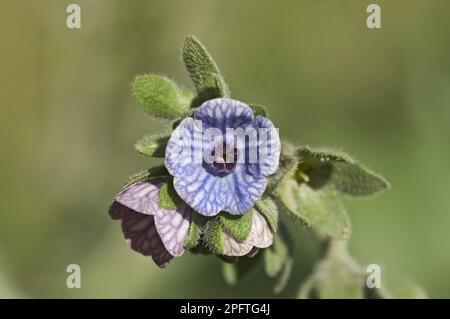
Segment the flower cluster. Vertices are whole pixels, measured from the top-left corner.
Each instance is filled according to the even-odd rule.
[[[270,119],[260,116],[255,117],[250,107],[243,103],[226,97],[206,101],[195,111],[194,116],[184,118],[173,132],[167,144],[165,155],[165,166],[173,179],[173,185],[182,202],[172,209],[167,209],[160,206],[160,190],[164,180],[155,178],[135,183],[122,190],[114,199],[109,211],[112,218],[121,220],[124,235],[134,250],[146,256],[151,256],[157,265],[164,268],[172,258],[181,255],[185,250],[193,214],[211,217],[227,212],[234,215],[243,215],[251,210],[266,188],[268,175],[275,173],[278,167],[280,152],[280,139]],[[272,231],[265,218],[256,210],[252,210],[251,228],[245,239],[240,241],[224,229],[220,234],[222,250],[220,254],[226,256],[241,256],[256,253],[257,249],[271,246],[273,238]],[[258,157],[254,163],[249,163],[250,142],[244,143],[233,142],[233,157],[228,162],[224,158],[227,152],[215,152],[218,138],[222,150],[228,150],[225,133],[227,129],[248,128],[270,128],[263,141],[258,135],[255,145]],[[194,121],[202,121],[204,130],[211,127],[218,128],[223,135],[216,135],[211,149],[211,140],[204,143],[204,133]],[[210,164],[204,160],[196,163],[194,159],[196,150],[201,154],[209,153],[216,156]],[[258,152],[261,144],[268,148],[269,152]],[[200,136],[200,144],[194,141],[195,136]],[[189,153],[190,158],[184,158],[182,153]],[[186,152],[185,144],[189,142],[187,150],[195,152]],[[237,157],[245,159],[237,162]]]
[[[300,221],[299,225],[310,225],[313,232],[327,244],[327,253],[315,273],[300,292],[300,297],[318,289],[319,296],[323,297],[343,282],[336,273],[346,277],[345,282],[358,296],[362,296],[364,275],[350,260],[346,248],[351,229],[347,212],[341,202],[341,196],[352,197],[368,196],[388,188],[389,184],[382,177],[366,168],[344,152],[327,148],[295,147],[285,141],[282,148],[278,131],[268,117],[266,109],[259,105],[249,104],[230,98],[229,90],[217,66],[201,43],[194,37],[188,35],[183,47],[183,61],[195,86],[195,94],[184,89],[165,77],[154,75],[138,75],[133,84],[133,93],[142,108],[149,116],[173,120],[167,133],[144,137],[134,145],[141,154],[158,159],[164,165],[151,167],[132,176],[122,191],[115,196],[109,210],[111,218],[121,221],[123,234],[132,249],[146,256],[150,256],[159,267],[165,268],[174,257],[181,256],[186,250],[216,255],[225,261],[224,272],[227,282],[232,283],[260,262],[264,262],[264,270],[269,277],[276,279],[275,291],[280,291],[286,286],[293,264],[293,240],[290,236],[287,225],[279,212]],[[253,258],[262,249],[264,258]]]
[[[254,209],[255,203],[262,195],[267,185],[267,176],[277,172],[280,153],[280,141],[277,131],[270,120],[262,116],[254,116],[252,109],[244,103],[228,98],[216,98],[205,102],[196,110],[193,116],[184,118],[172,133],[165,150],[165,166],[171,177],[163,179],[157,177],[129,185],[115,197],[109,211],[112,218],[121,219],[123,234],[134,250],[152,258],[159,267],[165,267],[172,258],[180,255],[185,251],[193,215],[198,214],[212,219],[221,213],[237,215],[237,225],[244,214],[252,214],[249,230],[245,238],[235,238],[225,227],[218,236],[221,240],[219,254],[226,256],[240,256],[256,254],[257,249],[269,247],[273,240],[272,230],[265,218],[258,210]],[[232,139],[226,135],[227,129],[249,129],[247,128],[267,129],[265,136],[257,136],[254,143],[236,138]],[[176,192],[175,196],[179,196],[178,204],[172,210],[162,207],[160,201],[160,191],[164,182],[172,183]],[[207,141],[203,130],[197,124],[201,120],[203,129],[218,128],[220,133]],[[196,151],[201,155],[206,153],[213,156],[213,161],[195,161]],[[251,162],[249,154],[253,145],[256,150],[256,160]],[[225,158],[230,144],[233,149],[230,161]],[[206,220],[205,224],[211,224],[212,220]],[[266,151],[261,152],[263,145]]]

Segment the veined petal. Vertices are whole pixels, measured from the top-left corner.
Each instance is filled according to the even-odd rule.
[[[165,161],[165,166],[171,175],[176,176],[183,174],[186,174],[193,170],[196,166],[201,165],[203,153],[202,152],[202,139],[203,139],[201,126],[195,122],[193,118],[189,117],[181,121],[181,122],[173,132],[166,146]]]
[[[232,214],[239,215],[243,214],[249,210],[261,196],[265,189],[267,184],[267,179],[263,176],[254,176],[247,171],[245,165],[236,165],[235,171],[223,178],[223,205],[222,210],[226,211]]]
[[[251,251],[253,247],[252,240],[249,240],[250,234],[249,236],[244,242],[240,243],[225,231],[223,231],[222,236],[223,245],[223,249],[222,254],[226,256],[242,256],[247,255]]]
[[[164,268],[170,261],[173,257],[166,249],[157,232],[153,216],[138,213],[128,208],[128,212],[122,215],[122,230],[131,248],[145,256],[152,256],[152,258],[159,267]]]
[[[270,227],[265,218],[265,217],[255,210],[254,209],[253,217],[251,233],[254,237],[253,242],[254,246],[258,248],[266,248],[273,244],[273,234]]]
[[[159,208],[159,191],[162,184],[162,180],[158,178],[144,182],[141,182],[131,185],[117,195],[109,211],[112,219],[122,219],[122,229],[125,237],[129,242],[132,249],[141,253],[147,256],[151,255],[156,263],[161,267],[168,263],[173,256],[180,256],[184,251],[192,215],[192,209],[184,204],[175,210]]]
[[[223,192],[228,191],[223,188],[223,180],[221,177],[210,174],[207,171],[202,165],[197,165],[195,169],[186,174],[174,177],[174,187],[178,194],[192,209],[205,216],[213,216],[218,214],[222,209],[224,205],[223,196]]]
[[[220,129],[224,133],[226,133],[226,128],[245,128],[253,123],[254,117],[253,112],[249,106],[239,101],[228,98],[218,98],[204,102],[195,112],[194,119],[202,121],[204,129],[211,127]]]
[[[254,126],[258,131],[258,161],[260,174],[265,176],[273,174],[277,171],[278,167],[281,149],[281,144],[279,135],[278,131],[270,120],[266,118],[261,116],[257,116],[254,121]]]
[[[178,194],[192,209],[205,216],[215,216],[221,211],[225,211],[235,215],[241,215],[248,211],[262,194],[267,184],[266,177],[255,177],[248,173],[243,165],[237,165],[236,169],[231,174],[224,176],[216,176],[209,173],[203,166],[199,166],[188,175],[174,177],[174,186]]]
[[[228,256],[243,256],[251,253],[257,253],[253,251],[255,247],[258,248],[265,248],[269,246],[273,243],[273,234],[267,222],[263,216],[258,212],[254,209],[252,220],[252,226],[249,234],[247,238],[241,243],[238,242],[224,230],[222,236],[223,246],[223,250],[222,254]]]
[[[158,198],[159,188],[161,186],[161,182],[157,180],[154,180],[150,182],[141,182],[133,184],[123,190],[116,196],[112,205],[110,209],[110,215],[114,218],[113,216],[118,214],[117,211],[121,207],[113,203],[118,203],[135,211],[141,213],[149,215],[153,215],[158,208],[156,199]]]
[[[166,249],[174,256],[181,256],[185,250],[185,245],[187,238],[192,215],[192,210],[188,206],[184,205],[180,209],[174,210],[161,209],[157,211],[154,217],[157,231]]]

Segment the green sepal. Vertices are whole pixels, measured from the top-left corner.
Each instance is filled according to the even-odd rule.
[[[307,176],[307,183],[314,188],[319,188],[326,185],[331,185],[338,191],[344,194],[352,196],[368,196],[389,189],[389,183],[381,176],[373,172],[360,164],[345,152],[338,150],[323,148],[314,149],[307,146],[298,148],[297,153],[300,163],[298,167],[298,177]]]
[[[222,229],[224,230],[238,242],[243,242],[248,236],[251,230],[253,214],[253,210],[252,209],[242,215],[232,215],[226,212],[221,212],[217,217],[222,225]]]
[[[205,245],[211,253],[216,254],[222,254],[223,250],[223,242],[222,225],[218,218],[213,218],[208,220],[206,224],[205,229],[203,236],[203,241]]]
[[[258,200],[255,204],[255,209],[264,216],[267,221],[273,232],[277,232],[278,226],[279,216],[278,207],[273,199],[269,197],[269,198],[262,199]]]
[[[257,116],[262,116],[267,117],[268,115],[267,108],[264,106],[257,104],[249,104],[249,106],[252,110],[254,114],[255,118]]]
[[[229,97],[229,90],[218,67],[200,41],[192,35],[185,38],[185,40],[182,51],[182,55],[185,66],[195,86],[198,95],[193,100],[190,107],[196,107],[208,100],[221,97]]]
[[[188,117],[194,117],[195,110],[190,109],[189,111],[182,116],[176,119],[172,122],[172,130],[175,130],[181,122],[183,120]]]
[[[149,180],[149,179],[159,177],[168,178],[170,175],[165,166],[156,166],[151,168],[142,170],[130,176],[126,181],[124,187],[127,187],[133,184],[144,181]]]
[[[135,149],[140,153],[147,156],[154,157],[165,157],[165,150],[167,143],[170,138],[170,135],[165,134],[161,135],[150,135],[143,138],[137,141],[135,145]]]
[[[200,242],[203,231],[207,221],[207,218],[202,215],[195,212],[193,212],[192,218],[186,243],[185,245],[188,250],[192,249],[197,246]]]
[[[192,99],[192,94],[189,92],[180,88],[171,80],[161,76],[152,74],[137,75],[132,85],[132,92],[138,103],[147,115],[161,118],[172,119],[176,118],[184,114],[188,109]]]
[[[162,185],[159,192],[159,205],[161,208],[174,210],[181,206],[183,202],[177,193],[173,185],[173,178],[170,178],[162,184]]]

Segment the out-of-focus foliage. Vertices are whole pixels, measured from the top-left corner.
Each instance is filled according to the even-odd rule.
[[[431,297],[450,297],[449,275],[450,257],[443,249],[449,243],[450,135],[450,44],[448,37],[450,4],[447,0],[425,1],[418,0],[378,1],[382,11],[382,30],[370,30],[365,27],[367,1],[292,1],[281,4],[269,0],[231,1],[95,1],[81,0],[82,29],[69,31],[65,25],[67,3],[55,0],[35,1],[8,1],[0,4],[0,96],[2,115],[0,119],[0,140],[2,147],[0,218],[0,296],[73,297],[271,297],[272,282],[258,268],[236,287],[228,287],[221,278],[219,261],[215,257],[186,255],[175,261],[165,270],[160,270],[148,260],[126,248],[117,224],[109,220],[107,209],[113,196],[123,185],[122,178],[158,160],[137,156],[131,144],[144,134],[161,133],[165,122],[146,119],[131,95],[130,88],[135,75],[152,72],[178,79],[188,88],[191,84],[183,69],[177,47],[189,32],[198,35],[218,62],[236,99],[265,105],[282,137],[301,144],[341,146],[362,162],[382,173],[392,184],[391,191],[370,200],[346,203],[352,222],[351,254],[363,265],[377,263],[395,270],[420,283]],[[319,254],[306,233],[297,230],[296,271],[281,297],[295,297],[297,286],[313,268]],[[67,264],[78,263],[82,271],[82,288],[70,290],[65,285]]]

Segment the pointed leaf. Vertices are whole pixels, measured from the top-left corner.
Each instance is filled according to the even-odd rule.
[[[142,170],[130,176],[125,183],[124,187],[127,187],[135,183],[145,181],[151,178],[156,177],[167,177],[167,179],[170,175],[167,170],[165,166],[157,166],[148,169]]]
[[[258,104],[249,104],[249,105],[253,112],[255,117],[258,116],[262,116],[266,117],[268,116],[267,109],[266,107]]]
[[[187,113],[184,114],[180,117],[176,119],[172,122],[172,130],[175,130],[181,122],[183,120],[187,117],[193,117],[195,113],[195,110],[190,109]]]
[[[161,76],[150,74],[138,75],[133,82],[132,88],[133,94],[137,100],[138,103],[147,115],[164,118],[173,119],[184,114],[188,109],[192,97],[190,93],[179,88],[173,81]]]
[[[142,154],[147,156],[154,157],[165,157],[165,151],[166,145],[171,135],[151,135],[143,138],[138,141],[135,145],[136,150]]]
[[[199,244],[206,222],[206,218],[203,216],[199,214],[194,212],[193,214],[186,244],[186,249],[191,249],[195,247]]]
[[[279,217],[278,208],[276,204],[272,198],[267,198],[265,199],[261,199],[256,202],[256,204],[255,209],[259,212],[265,217],[273,232],[276,232],[278,228],[278,223]]]
[[[335,164],[332,176],[332,182],[337,190],[348,195],[355,196],[369,196],[390,188],[389,184],[385,179],[361,165],[356,163],[351,164],[339,162]]]
[[[211,253],[216,254],[222,254],[223,250],[223,240],[222,225],[218,218],[213,218],[208,221],[206,225],[204,234],[203,239],[205,245]]]
[[[186,38],[184,44],[182,54],[184,63],[188,71],[197,91],[197,96],[192,103],[192,107],[200,106],[204,101],[220,97],[225,97],[229,96],[229,90],[222,76],[218,67],[199,40],[191,35]]]
[[[341,151],[337,150],[323,148],[321,149],[314,149],[304,146],[296,152],[302,164],[298,165],[300,170],[309,177],[307,183],[314,188],[319,188],[327,184],[331,185],[338,191],[351,196],[366,196],[374,194],[389,188],[389,183],[381,176],[371,171],[355,161],[351,156]]]

